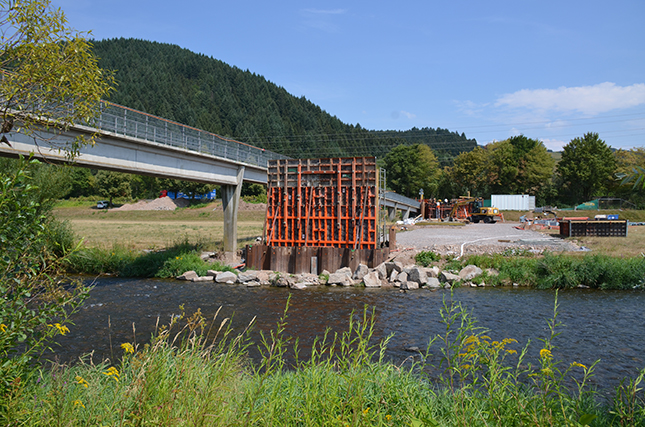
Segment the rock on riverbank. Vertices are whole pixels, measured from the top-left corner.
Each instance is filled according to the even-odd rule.
[[[475,284],[472,280],[484,274],[481,269],[473,265],[467,266],[458,272],[442,271],[437,266],[428,268],[410,264],[406,265],[397,261],[389,261],[381,264],[375,268],[371,269],[361,263],[355,271],[347,267],[342,268],[332,273],[324,271],[318,276],[311,274],[290,274],[264,270],[239,272],[239,274],[209,270],[208,275],[200,277],[193,271],[187,271],[176,279],[196,282],[209,281],[226,284],[239,284],[251,287],[265,286],[288,287],[292,289],[303,289],[314,286],[361,286],[373,288],[397,288],[404,291],[425,288],[430,289],[449,288],[458,283],[470,286],[486,286],[484,282],[480,280]],[[495,271],[487,271],[488,275],[496,275]]]

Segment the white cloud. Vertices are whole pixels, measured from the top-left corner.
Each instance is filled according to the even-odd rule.
[[[554,151],[561,151],[563,147],[569,143],[569,141],[564,141],[556,139],[550,139],[546,138],[548,139],[541,139],[547,149],[550,149]]]
[[[507,106],[513,108],[526,108],[534,110],[553,110],[561,112],[579,112],[594,115],[607,112],[616,109],[629,108],[645,104],[645,83],[622,87],[610,82],[606,82],[592,86],[570,87],[561,87],[557,89],[538,89],[534,90],[526,89],[502,96],[496,101],[495,106]]]
[[[416,115],[412,113],[402,110],[398,111],[394,111],[391,113],[391,117],[396,120],[403,116],[407,117],[408,119],[412,119],[416,118]]]

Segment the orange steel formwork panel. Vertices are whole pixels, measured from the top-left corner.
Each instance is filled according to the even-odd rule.
[[[269,161],[268,172],[268,201],[265,228],[265,243],[271,246],[307,246],[361,249],[377,249],[378,185],[378,171],[375,157],[355,157],[351,158],[308,159],[285,159]]]

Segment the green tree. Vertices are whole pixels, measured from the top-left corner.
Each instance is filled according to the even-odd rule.
[[[129,198],[131,194],[130,175],[125,173],[106,171],[101,170],[95,176],[98,193],[103,197],[108,199],[111,207],[114,198]]]
[[[420,188],[424,190],[424,197],[429,197],[436,194],[438,187],[441,172],[438,161],[431,148],[423,144],[416,144],[411,146],[401,145],[397,146],[386,155],[384,159],[384,163],[387,173],[388,186],[393,190],[409,197],[418,197]]]
[[[568,203],[575,204],[590,200],[593,196],[602,194],[611,182],[616,169],[616,161],[611,149],[604,141],[600,139],[598,133],[586,133],[582,138],[578,137],[572,140],[564,147],[561,159],[557,166],[557,171],[561,178],[563,186],[560,194]]]
[[[489,158],[489,151],[479,146],[469,152],[463,152],[456,156],[452,166],[447,169],[448,181],[455,184],[456,188],[456,193],[450,195],[451,197],[465,195],[469,192],[471,196],[483,197],[488,189],[489,180],[487,169]]]
[[[0,56],[0,114],[2,141],[9,145],[6,134],[12,131],[24,133],[39,139],[38,129],[42,127],[65,130],[75,123],[90,123],[99,112],[100,100],[108,94],[113,83],[112,76],[99,68],[96,59],[91,52],[91,46],[81,33],[77,33],[68,27],[63,11],[51,7],[49,0],[0,0],[0,31],[2,35],[2,45]],[[72,157],[82,145],[93,142],[93,138],[78,137],[72,143],[58,146]]]
[[[541,195],[551,184],[555,165],[555,161],[542,142],[537,140],[529,139],[521,135],[522,136],[510,138],[509,142],[514,146],[514,157],[517,162],[518,171],[514,185],[514,189],[517,194]],[[516,141],[521,143],[516,145]]]

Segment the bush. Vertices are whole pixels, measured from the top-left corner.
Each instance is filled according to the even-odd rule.
[[[437,254],[432,251],[423,251],[415,254],[415,262],[420,265],[424,267],[430,266],[433,262],[437,262],[441,260],[441,255]]]
[[[39,189],[31,184],[28,169],[29,162],[21,159],[15,169],[0,173],[0,246],[0,390],[1,408],[5,408],[4,404],[21,393],[21,384],[33,367],[31,363],[41,355],[54,336],[68,332],[69,316],[79,309],[80,305],[88,295],[90,289],[78,281],[70,282],[61,276],[62,266],[67,260],[55,256],[56,250],[48,250],[55,235],[49,227],[53,224],[48,211],[39,204]],[[5,416],[4,409],[0,409],[0,418]],[[60,253],[65,253],[73,248],[66,248]]]

